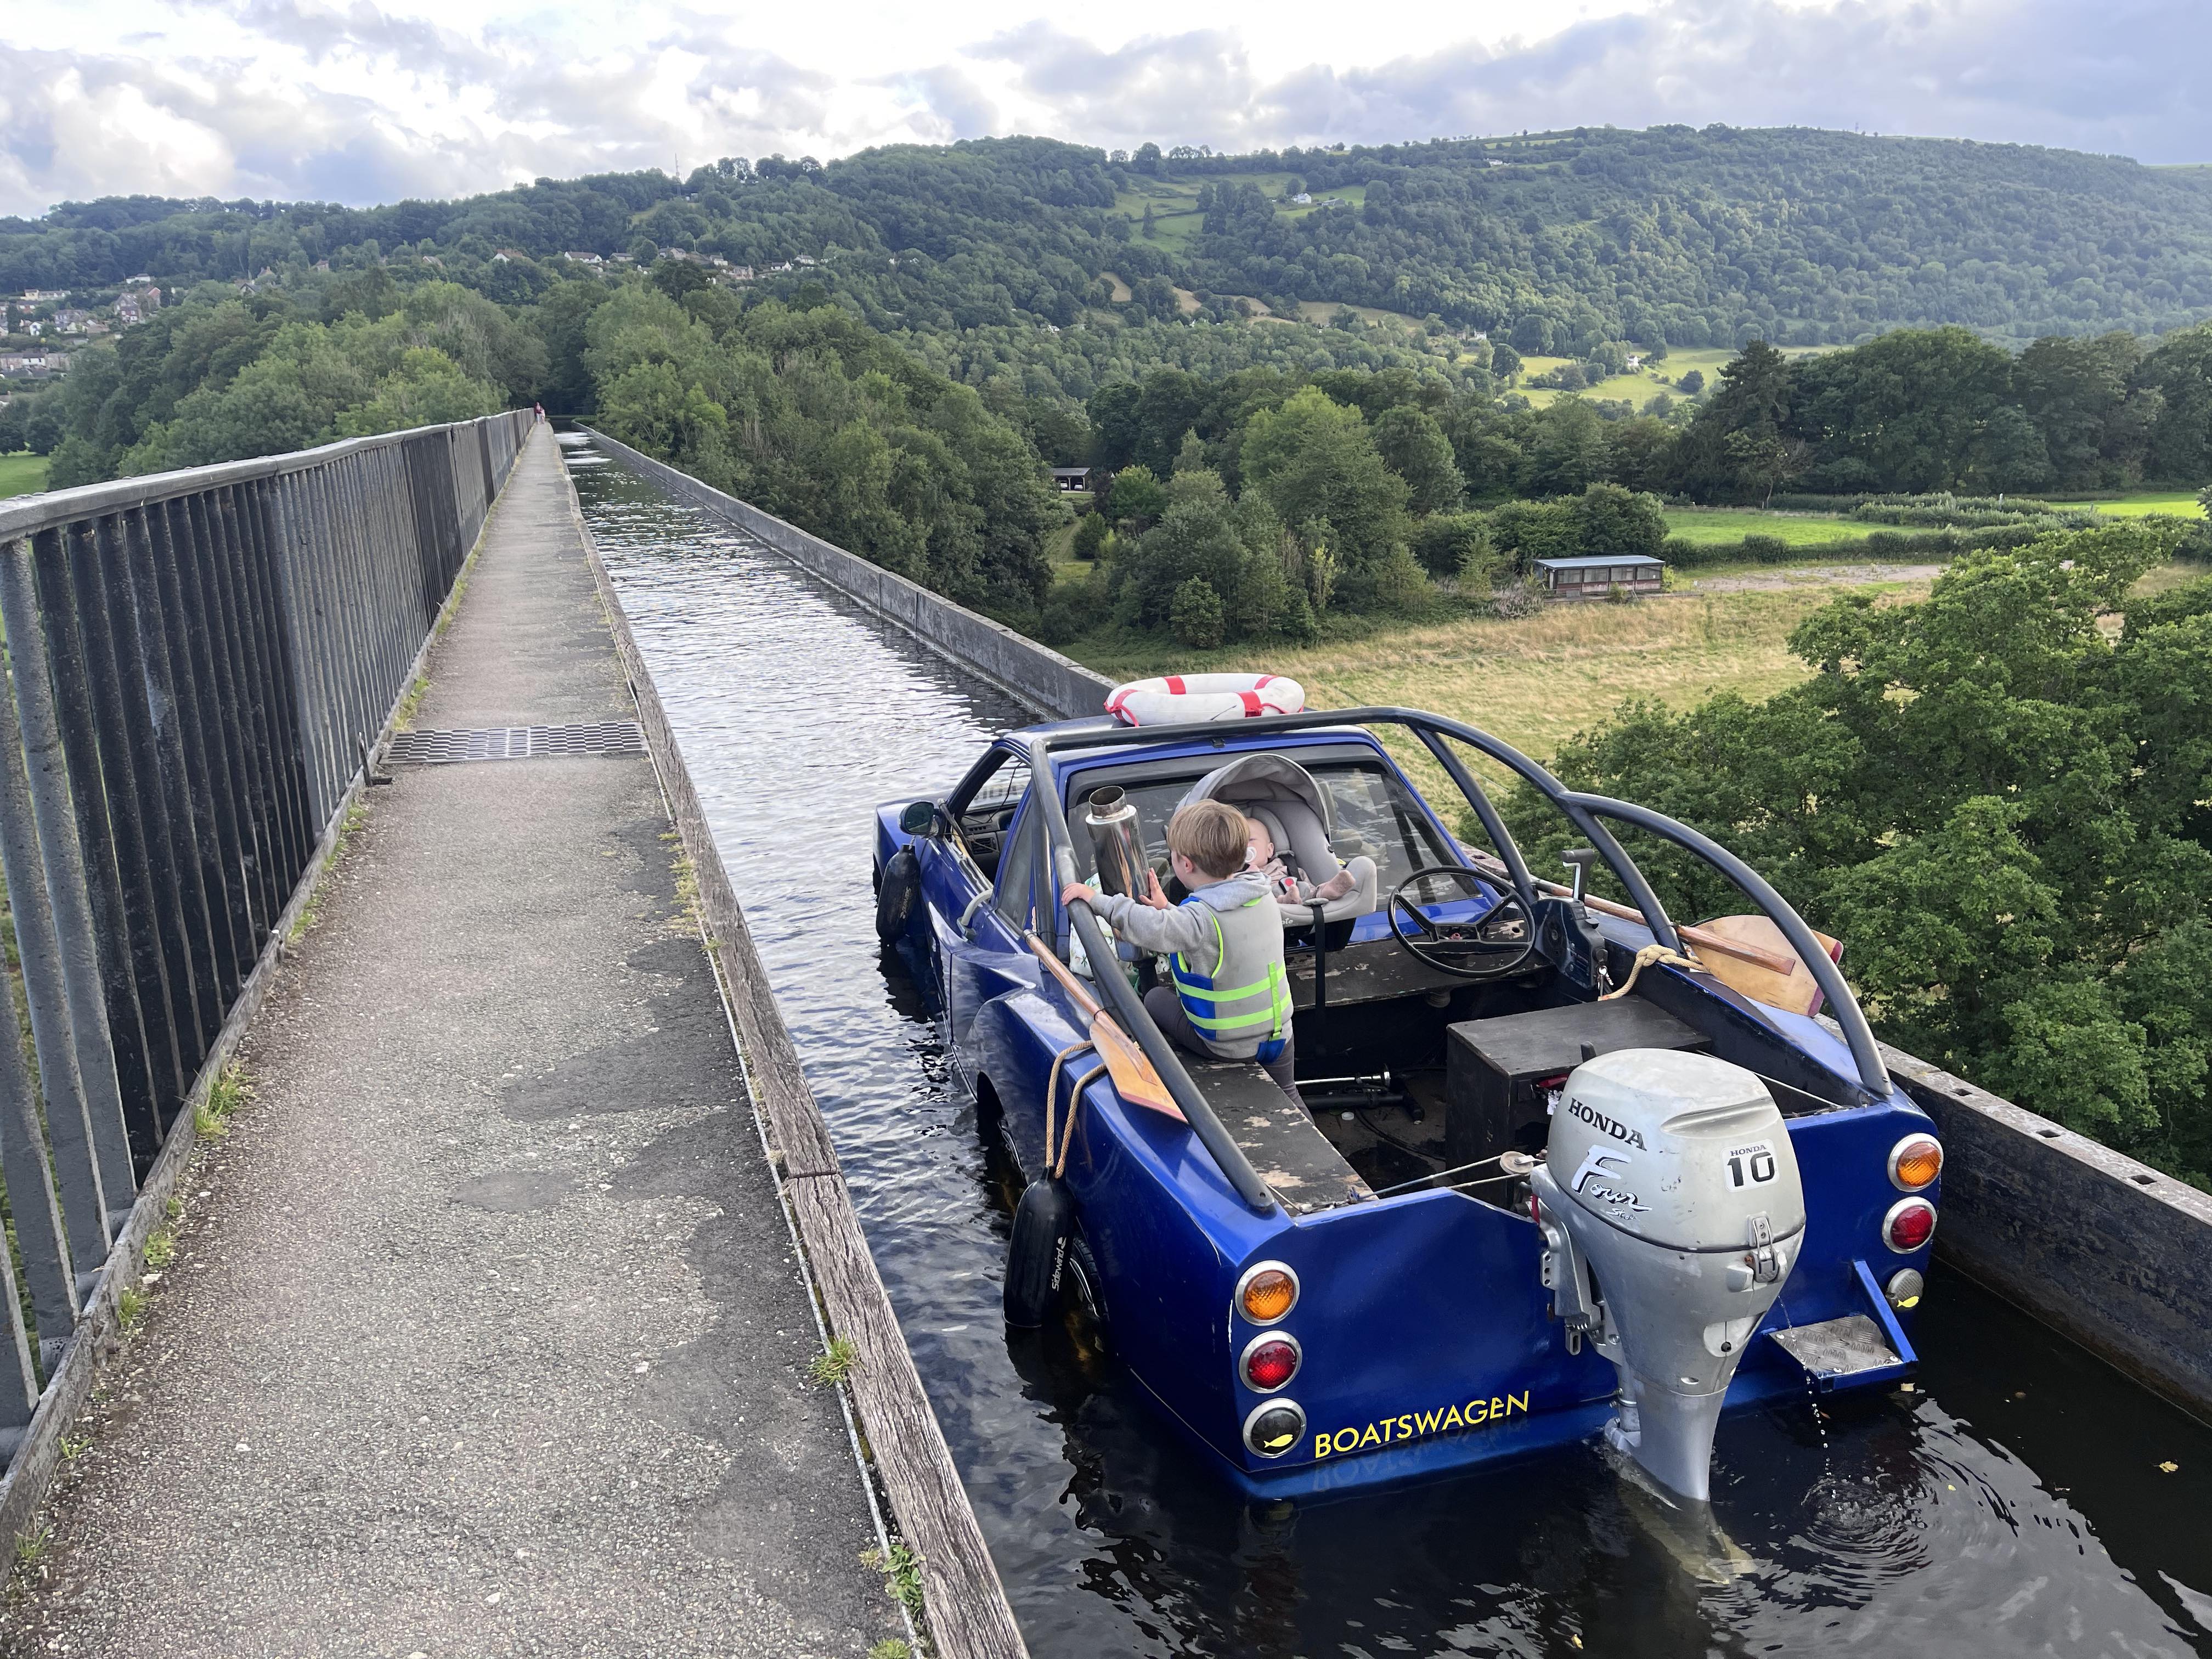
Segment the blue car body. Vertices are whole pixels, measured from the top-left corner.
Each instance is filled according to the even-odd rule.
[[[1586,1437],[1608,1416],[1616,1373],[1591,1349],[1571,1352],[1541,1278],[1542,1241],[1523,1195],[1422,1185],[1349,1203],[1258,1210],[1190,1126],[1121,1097],[1103,1074],[1083,1086],[1065,1173],[1115,1352],[1225,1477],[1255,1494],[1297,1497],[1423,1476]],[[1347,768],[1371,791],[1385,778],[1407,843],[1443,849],[1443,862],[1469,853],[1356,711],[1316,722],[1268,720],[1132,732],[1100,720],[1042,726],[1003,737],[960,784],[934,798],[942,829],[915,836],[900,828],[904,799],[878,810],[874,850],[878,878],[909,847],[920,882],[902,942],[934,977],[957,1084],[975,1097],[1029,1176],[1045,1169],[1046,1090],[1056,1055],[1085,1041],[1089,1024],[1024,936],[1031,929],[1065,961],[1077,940],[1057,891],[1067,871],[1066,818],[1101,777],[1158,776],[1170,790],[1254,750]],[[1888,1385],[1912,1364],[1909,1310],[1893,1307],[1884,1288],[1902,1268],[1926,1269],[1928,1248],[1899,1253],[1885,1242],[1885,1218],[1901,1195],[1887,1166],[1893,1148],[1931,1123],[1898,1089],[1866,1087],[1863,1055],[1826,1023],[1752,1002],[1705,975],[1648,967],[1641,988],[1713,1039],[1717,1053],[1797,1080],[1784,1109],[1808,1205],[1805,1246],[1764,1331],[1863,1316],[1881,1331],[1894,1361],[1844,1377],[1842,1386]],[[1271,1396],[1246,1382],[1239,1357],[1264,1328],[1294,1332],[1302,1353],[1291,1387],[1307,1425],[1294,1448],[1270,1457],[1248,1444],[1244,1426]],[[1563,1006],[1587,1000],[1594,988],[1573,982],[1567,900],[1537,891],[1534,990]],[[1807,1392],[1808,1371],[1778,1342],[1753,1340],[1728,1395],[1729,1407]],[[1240,1279],[1258,1263],[1287,1264],[1299,1282],[1296,1308],[1271,1328],[1249,1321],[1237,1300]],[[1362,916],[1332,949],[1381,963],[1396,948],[1388,916]],[[1649,925],[1597,917],[1611,962],[1624,965],[1656,937]],[[1330,1006],[1328,1027],[1352,1042],[1381,1008]],[[1297,1014],[1303,1079],[1311,1010]]]

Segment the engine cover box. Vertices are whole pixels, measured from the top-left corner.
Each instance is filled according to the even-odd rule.
[[[1456,1024],[1446,1028],[1447,1167],[1455,1167],[1511,1149],[1534,1152],[1544,1150],[1549,1132],[1547,1092],[1585,1059],[1585,1043],[1595,1056],[1627,1048],[1656,1048],[1704,1052],[1711,1046],[1700,1032],[1632,993],[1615,1001],[1580,1004]]]

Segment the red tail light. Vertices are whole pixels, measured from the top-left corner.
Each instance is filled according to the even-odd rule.
[[[1894,1253],[1907,1254],[1918,1250],[1929,1243],[1936,1227],[1936,1212],[1931,1205],[1921,1198],[1907,1198],[1898,1202],[1887,1212],[1882,1229],[1885,1243]]]
[[[1271,1393],[1285,1386],[1295,1376],[1302,1360],[1302,1350],[1296,1338],[1286,1333],[1276,1332],[1261,1335],[1246,1346],[1240,1364],[1245,1383],[1256,1392]]]

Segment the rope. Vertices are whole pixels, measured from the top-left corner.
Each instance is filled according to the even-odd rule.
[[[1109,1067],[1103,1062],[1085,1074],[1072,1085],[1069,1105],[1062,1133],[1060,1147],[1056,1163],[1050,1159],[1050,1147],[1048,1142],[1048,1170],[1054,1179],[1063,1177],[1071,1151],[1078,1108],[1084,1091],[1091,1084],[1107,1073]]]
[[[1507,1154],[1501,1153],[1447,1169],[1377,1191],[1373,1195],[1378,1199],[1419,1187],[1428,1186],[1446,1177],[1483,1167],[1498,1162]]]
[[[1065,1062],[1074,1055],[1095,1047],[1091,1040],[1085,1037],[1060,1050],[1055,1056],[1048,1075],[1046,1099],[1047,1112],[1044,1139],[1045,1161],[1048,1174],[1051,1173],[1052,1151],[1054,1137],[1055,1112],[1058,1082]]]
[[[1636,955],[1631,974],[1622,985],[1598,998],[1598,1001],[1609,1001],[1626,996],[1632,990],[1642,971],[1649,965],[1659,963],[1700,971],[1707,971],[1703,963],[1692,957],[1685,956],[1656,942],[1639,950]]]

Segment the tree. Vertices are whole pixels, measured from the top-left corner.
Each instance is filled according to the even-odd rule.
[[[1537,417],[1536,427],[1519,483],[1525,490],[1534,495],[1579,495],[1590,483],[1604,480],[1611,460],[1605,422],[1589,404],[1576,397],[1560,397]]]
[[[1765,441],[1783,438],[1791,418],[1793,398],[1789,365],[1782,353],[1762,341],[1753,340],[1722,370],[1719,383],[1693,419],[1677,449],[1677,464],[1683,489],[1700,500],[1739,500],[1747,490],[1742,457],[1764,453],[1758,447]],[[1741,434],[1742,443],[1731,449],[1730,440]]]
[[[2151,426],[2145,468],[2148,476],[2191,484],[2212,475],[2212,326],[2202,326],[2171,335],[2144,360],[2135,379],[2140,387],[2157,392],[2160,404]]]
[[[1449,443],[1432,417],[1424,410],[1402,406],[1385,410],[1374,422],[1375,443],[1386,465],[1407,483],[1409,509],[1417,514],[1446,513],[1458,507],[1465,489]]]
[[[1174,592],[1170,628],[1179,644],[1195,649],[1211,649],[1221,645],[1224,636],[1224,614],[1221,600],[1211,585],[1201,578],[1193,577],[1181,584]]]
[[[1685,372],[1678,380],[1676,383],[1679,389],[1684,395],[1693,398],[1701,394],[1705,390],[1705,380],[1701,371],[1694,368]]]
[[[1166,508],[1167,493],[1150,468],[1140,465],[1127,467],[1115,474],[1113,485],[1101,510],[1110,527],[1141,532],[1158,520]]]
[[[1379,562],[1401,538],[1407,489],[1405,481],[1386,467],[1360,412],[1332,401],[1316,388],[1306,387],[1276,408],[1258,411],[1246,425],[1239,463],[1248,487],[1258,489],[1285,524],[1325,521],[1334,532],[1328,544],[1350,568]]]
[[[1109,526],[1103,516],[1096,511],[1084,514],[1079,520],[1072,542],[1072,550],[1075,557],[1087,562],[1096,560],[1109,534]]]

